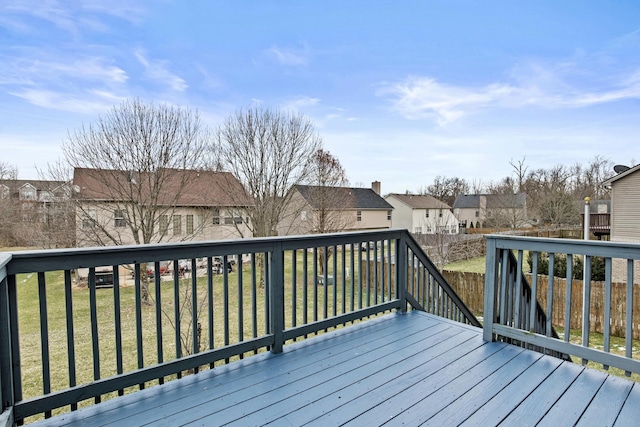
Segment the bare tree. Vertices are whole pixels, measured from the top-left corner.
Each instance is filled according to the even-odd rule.
[[[217,130],[216,135],[217,144],[216,149],[221,161],[221,167],[230,172],[240,180],[254,204],[246,209],[249,220],[246,225],[253,236],[260,237],[276,235],[278,224],[286,214],[293,193],[288,190],[294,185],[307,182],[313,169],[314,155],[321,148],[321,139],[310,120],[303,116],[293,113],[286,113],[260,106],[241,110],[230,116]]]
[[[421,194],[428,194],[453,207],[453,205],[457,196],[461,194],[465,194],[469,193],[469,189],[470,187],[466,180],[456,177],[448,178],[440,175],[435,177],[434,182],[425,189],[421,190]]]
[[[74,172],[75,199],[80,221],[91,222],[90,226],[82,227],[83,237],[87,243],[98,245],[133,243],[140,244],[159,242],[165,238],[167,231],[160,223],[163,218],[171,218],[179,205],[181,196],[198,177],[198,171],[209,168],[206,130],[201,124],[198,114],[185,109],[164,105],[146,104],[136,99],[115,107],[104,117],[99,118],[97,122],[70,132],[62,147],[65,157],[63,167]],[[61,171],[60,167],[50,170]]]
[[[140,244],[160,242],[166,238],[169,220],[178,218],[176,211],[184,205],[182,198],[199,176],[199,171],[209,168],[208,135],[197,114],[187,109],[166,105],[146,104],[136,98],[114,107],[96,122],[70,132],[62,147],[64,159],[61,163],[50,167],[50,173],[65,181],[70,178],[58,176],[73,170],[74,203],[77,214],[79,244],[103,245]],[[146,266],[143,266],[143,300],[148,301]],[[197,231],[195,226],[193,231],[184,233],[184,240]],[[192,196],[206,200],[206,194],[197,194]]]
[[[528,168],[525,164],[526,157],[524,157],[516,162],[514,162],[512,158],[509,163],[513,167],[516,178],[516,182],[517,186],[516,191],[521,192],[523,188],[523,184],[526,178]]]

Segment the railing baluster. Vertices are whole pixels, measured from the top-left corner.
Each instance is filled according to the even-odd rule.
[[[500,309],[500,319],[499,323],[502,325],[508,325],[507,313],[506,306],[507,290],[509,286],[509,279],[510,279],[508,250],[502,250],[501,256],[500,293],[500,301],[499,305]]]
[[[90,316],[91,324],[92,348],[93,360],[93,374],[94,380],[100,380],[100,357],[99,352],[98,329],[97,314],[96,291],[95,268],[91,267],[89,270],[88,282],[89,292]],[[95,403],[100,403],[101,399],[100,395],[94,398]]]
[[[291,324],[293,328],[297,326],[297,280],[297,250],[293,249],[291,252],[292,276],[292,292],[291,305],[292,303],[291,312]]]
[[[317,247],[314,247],[313,250],[313,267],[312,265],[314,289],[313,294],[313,320],[316,321],[318,320],[318,261],[318,254]]]
[[[365,273],[366,283],[366,306],[369,307],[371,306],[371,274],[370,270],[371,270],[370,266],[371,262],[370,249],[370,242],[366,242],[366,264],[365,268],[366,274]]]
[[[236,267],[238,290],[238,342],[244,341],[244,305],[243,272],[243,264],[242,262],[243,254],[236,254],[237,263],[236,261]],[[240,359],[244,358],[244,354],[240,354]],[[295,288],[295,281],[294,286]]]
[[[119,266],[117,265],[112,266],[113,280],[114,321],[114,326],[116,353],[116,370],[117,374],[123,373],[123,358],[122,343],[121,312],[120,289],[120,284],[118,270],[119,272]],[[122,389],[118,390],[118,395],[124,395],[124,390]]]
[[[48,395],[51,391],[50,353],[49,344],[48,316],[47,305],[46,287],[45,272],[39,272],[37,276],[38,284],[39,309],[40,321],[41,354],[42,360],[42,371],[43,393]],[[51,411],[45,411],[45,418],[51,418]]]
[[[626,293],[626,323],[625,346],[626,350],[625,354],[627,358],[632,358],[633,342],[632,343],[633,335],[633,303],[634,273],[634,259],[627,259],[627,270]],[[631,376],[631,371],[624,371],[627,377]]]
[[[323,289],[323,318],[326,319],[328,318],[328,292],[330,288],[328,281],[328,247],[324,245],[323,252]]]
[[[356,275],[355,266],[355,246],[352,242],[350,245],[350,304],[350,308],[352,312],[355,308],[355,273]]]
[[[65,305],[66,321],[67,347],[67,360],[68,364],[69,386],[74,387],[77,381],[76,374],[75,345],[74,336],[73,296],[72,298],[72,285],[71,270],[64,270]],[[74,412],[77,408],[77,403],[70,404],[70,409]]]
[[[552,324],[553,310],[553,293],[554,283],[555,253],[549,253],[549,264],[547,296],[547,305],[546,328],[546,336],[551,337],[553,328]]]
[[[514,315],[514,325],[518,328],[522,328],[520,316],[521,305],[522,295],[522,277],[523,251],[519,249],[517,257],[516,280],[515,294]]]
[[[337,266],[337,246],[333,245],[333,262],[332,266],[333,280],[333,316],[337,316],[337,309],[338,303],[337,298],[338,290],[337,285],[338,281]]]
[[[139,369],[144,368],[142,325],[142,297],[141,293],[142,289],[142,281],[148,282],[147,271],[140,273],[140,264],[136,264],[137,270],[135,285],[135,299],[136,305],[135,309],[136,327],[136,336],[137,358],[137,365]],[[144,389],[145,385],[144,383],[140,383],[138,388]],[[146,263],[145,265],[145,271],[146,269]]]
[[[308,303],[309,305],[308,296],[308,248],[304,248],[303,257],[303,316],[303,320],[304,324],[308,324]]]
[[[361,309],[363,308],[363,276],[362,261],[363,263],[361,246],[359,244],[358,246],[357,252],[358,256],[357,255],[358,263],[358,275],[359,289],[358,293],[359,297],[359,301],[358,308]]]
[[[230,297],[229,290],[228,264],[228,260],[227,255],[224,255],[222,268],[223,274],[223,309],[224,331],[224,346],[229,345],[230,341],[230,327],[229,316],[230,308],[229,301]],[[268,265],[266,257],[265,256],[264,262],[265,266]],[[229,363],[229,359],[225,358],[225,363]],[[266,292],[267,286],[265,282],[265,294]]]
[[[533,252],[532,276],[531,291],[531,296],[529,306],[529,316],[530,314],[529,331],[531,332],[535,331],[536,323],[537,325],[536,312],[537,291],[538,275],[538,268],[539,252]]]
[[[590,305],[591,283],[591,256],[587,255],[584,258],[583,296],[583,306],[582,329],[582,345],[585,347],[589,347],[590,321]],[[588,362],[588,360],[583,358],[581,363],[585,366]]]
[[[373,271],[374,277],[373,276],[374,296],[374,304],[378,304],[378,291],[379,285],[378,264],[379,266],[378,259],[378,248],[377,243],[379,242],[374,242],[373,253],[374,273]]]
[[[346,275],[346,245],[343,244],[341,247],[341,254],[342,276],[342,312],[343,314],[347,312],[346,307],[346,300],[347,296],[346,289],[347,284],[346,283],[347,278]]]
[[[253,334],[252,337],[255,338],[258,336],[258,330],[257,307],[257,278],[256,259],[256,255],[253,251],[251,254],[251,276],[252,298],[252,330]],[[259,350],[255,349],[253,353],[257,354]]]
[[[611,311],[612,269],[612,259],[608,256],[605,260],[605,290],[604,313],[604,333],[603,331],[604,339],[603,346],[606,353],[610,352],[610,328]],[[603,363],[603,369],[608,370],[609,366]]]
[[[214,282],[213,273],[213,258],[209,256],[206,258],[207,282],[207,298],[208,308],[207,312],[208,318],[208,345],[209,349],[215,348],[215,338],[214,329],[215,325],[214,296],[213,280]],[[210,363],[210,368],[214,367],[214,363]]]
[[[272,323],[272,328],[271,332],[274,337],[274,344],[272,350],[275,353],[281,353],[283,349],[284,339],[284,330],[285,328],[284,321],[284,252],[281,243],[276,243],[271,253],[270,262],[270,274],[269,278],[270,284]]]
[[[201,330],[198,317],[198,308],[197,285],[197,270],[196,259],[192,257],[191,262],[191,311],[192,316],[191,320],[192,338],[192,354],[196,354],[199,353],[200,341],[199,331]],[[198,367],[194,367],[194,373],[198,373]]]
[[[572,293],[573,271],[573,254],[567,254],[567,260],[566,264],[567,268],[566,279],[565,302],[565,310],[564,339],[565,343],[570,341],[571,330],[570,328],[571,322],[571,305]]]
[[[178,260],[172,260],[173,268],[173,278],[174,300],[174,317],[175,337],[176,359],[180,359],[182,356],[181,324],[180,311],[180,279],[179,264]],[[182,372],[177,372],[177,378],[182,378]],[[139,277],[139,267],[135,265],[138,270],[135,277]]]
[[[160,262],[156,261],[154,267],[155,307],[156,333],[157,361],[159,363],[163,363],[164,359],[163,354],[163,341],[162,318],[162,314],[163,310],[162,306],[161,287],[161,273]],[[114,299],[118,299],[118,309],[116,312],[117,324],[117,328],[120,329],[119,297],[120,293],[118,289],[117,292],[114,288]],[[159,384],[164,384],[164,377],[158,378]],[[119,285],[114,287],[119,288]],[[120,358],[121,356],[121,349],[120,351]],[[120,350],[121,348],[121,342],[120,344]]]

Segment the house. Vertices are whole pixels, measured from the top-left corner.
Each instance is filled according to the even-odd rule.
[[[46,247],[64,247],[73,245],[73,239],[69,239],[70,232],[73,228],[73,213],[69,206],[71,191],[69,183],[63,181],[7,179],[0,181],[0,242],[11,245]]]
[[[457,234],[459,230],[458,220],[454,215],[450,206],[430,195],[402,194],[392,193],[385,196],[385,200],[393,206],[392,217],[392,226],[395,228],[405,228],[415,234]]]
[[[469,228],[500,227],[517,228],[529,225],[527,216],[526,201],[526,194],[522,193],[516,194],[486,194],[458,195],[454,201],[453,212],[463,226]]]
[[[640,165],[637,165],[618,174],[603,182],[603,186],[609,188],[611,197],[610,224],[610,240],[614,242],[619,242],[640,243],[640,231],[638,224],[640,217]],[[626,280],[626,266],[614,262],[613,267],[613,278],[614,282],[622,282]],[[637,284],[640,277],[640,269],[636,264],[634,277]]]
[[[175,242],[190,240],[217,240],[249,236],[248,217],[242,214],[244,208],[253,204],[252,200],[245,192],[241,184],[230,172],[162,169],[154,172],[136,172],[81,168],[75,168],[73,181],[77,221],[76,232],[78,246],[119,245],[142,243]]]
[[[296,185],[291,188],[292,193],[286,217],[278,226],[278,234],[283,235],[290,235],[347,231],[386,229],[391,228],[393,207],[380,196],[380,182],[373,182],[371,188],[337,187],[302,185]]]

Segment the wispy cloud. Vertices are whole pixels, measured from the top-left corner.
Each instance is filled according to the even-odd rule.
[[[302,48],[287,48],[274,45],[265,51],[267,55],[276,60],[279,64],[287,66],[301,66],[303,67],[308,65],[310,61],[310,53],[308,48],[305,44]]]
[[[11,94],[27,101],[32,104],[45,108],[88,114],[98,113],[106,111],[115,104],[122,102],[125,98],[116,94],[105,91],[67,92],[47,90],[45,89],[26,89],[19,92],[11,92]]]
[[[47,22],[64,31],[77,35],[86,30],[103,32],[109,30],[109,26],[105,25],[100,21],[106,16],[115,17],[133,23],[140,23],[146,12],[139,2],[131,2],[127,0],[111,0],[107,3],[100,0],[81,0],[70,2],[59,0],[4,0],[0,6],[3,16],[0,20],[0,25],[22,32],[38,31],[39,27],[28,20],[34,18],[38,20]]]
[[[549,109],[566,108],[581,108],[630,99],[640,99],[640,69],[627,76],[610,77],[606,81],[588,76],[587,81],[573,84],[572,79],[576,79],[571,66],[564,64],[565,70],[557,71],[561,67],[551,68],[529,66],[526,73],[519,73],[509,81],[474,87],[442,83],[431,77],[425,76],[411,76],[399,82],[382,84],[375,94],[391,99],[393,109],[408,119],[432,119],[442,127],[467,115],[490,109],[501,108],[520,108],[530,106]],[[579,76],[584,80],[586,76]]]
[[[169,70],[169,62],[161,60],[152,60],[148,59],[143,51],[139,50],[134,53],[139,62],[145,67],[145,73],[148,78],[162,84],[167,86],[172,90],[179,92],[184,92],[188,87],[186,81]]]
[[[286,101],[282,104],[282,108],[286,110],[298,111],[303,108],[312,107],[318,105],[321,99],[307,96],[299,96],[294,98],[293,98]]]

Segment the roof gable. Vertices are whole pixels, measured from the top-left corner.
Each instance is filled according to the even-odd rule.
[[[401,194],[391,193],[385,199],[392,197],[404,204],[414,209],[452,209],[449,205],[441,201],[430,195]]]
[[[610,178],[602,183],[603,186],[607,186],[608,187],[612,185],[612,183],[618,180],[626,177],[630,175],[635,173],[640,170],[640,163],[624,172],[618,174]]]

